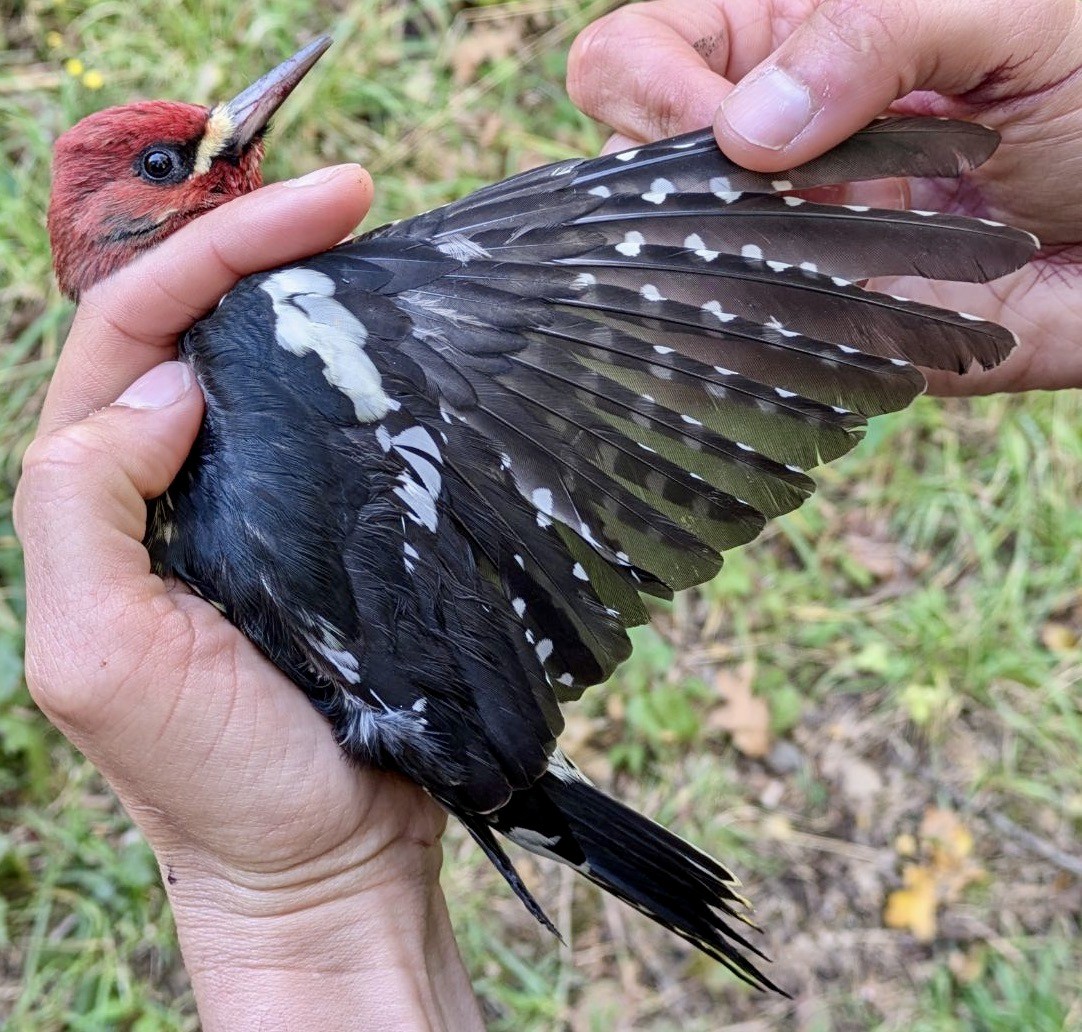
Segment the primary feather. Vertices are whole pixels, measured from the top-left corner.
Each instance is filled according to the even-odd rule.
[[[969,124],[900,118],[880,121],[809,165],[770,177],[728,163],[706,130],[595,160],[564,162],[526,173],[431,212],[377,230],[316,257],[242,281],[182,342],[207,395],[207,421],[186,467],[165,496],[151,504],[148,543],[157,569],[175,574],[217,605],[314,699],[350,756],[407,773],[458,815],[534,913],[545,920],[492,833],[569,864],[759,986],[773,986],[739,947],[758,952],[732,925],[744,913],[730,873],[689,845],[595,790],[555,746],[562,724],[558,703],[607,678],[631,650],[626,628],[649,619],[642,595],[668,597],[717,573],[723,551],[752,539],[768,519],[797,507],[814,487],[805,471],[854,447],[869,416],[904,408],[925,386],[916,365],[959,371],[999,363],[1014,346],[1010,333],[983,320],[864,290],[853,281],[887,273],[982,281],[1016,269],[1034,252],[1030,235],[977,219],[806,203],[792,189],[888,175],[957,176],[980,164],[996,146],[994,133]]]

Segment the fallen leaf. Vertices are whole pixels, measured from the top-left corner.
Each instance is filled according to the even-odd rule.
[[[882,540],[856,533],[848,533],[843,539],[846,549],[853,560],[876,579],[882,581],[898,577],[906,571],[898,544],[888,540]]]
[[[940,900],[949,903],[956,901],[968,886],[984,877],[985,871],[972,857],[974,842],[973,835],[954,812],[930,806],[926,811],[920,827],[919,835],[927,850],[937,885],[937,893]]]
[[[1076,631],[1068,625],[1054,621],[1044,624],[1041,633],[1041,641],[1049,651],[1060,655],[1075,651],[1079,645],[1079,637]]]
[[[460,86],[473,81],[480,66],[486,62],[497,61],[513,54],[522,42],[522,23],[516,19],[509,19],[497,24],[483,24],[470,27],[469,31],[455,44],[450,55],[450,62],[454,83]]]
[[[984,877],[984,871],[972,857],[974,842],[973,835],[954,812],[936,807],[927,807],[916,839],[907,833],[896,838],[895,847],[899,855],[920,856],[920,863],[907,863],[902,867],[903,887],[888,894],[884,910],[884,924],[888,927],[910,931],[920,941],[929,943],[935,936],[937,906],[956,902],[967,886]]]
[[[929,868],[907,863],[903,869],[903,880],[904,888],[892,891],[887,898],[884,914],[884,922],[887,927],[911,932],[920,942],[930,942],[934,939],[936,930],[936,908],[937,904],[935,876]]]
[[[724,701],[711,712],[706,722],[709,729],[728,733],[737,749],[745,755],[754,758],[761,758],[767,755],[771,745],[769,708],[766,702],[752,693],[754,665],[746,662],[736,671],[725,669],[719,670],[714,679],[715,687]]]

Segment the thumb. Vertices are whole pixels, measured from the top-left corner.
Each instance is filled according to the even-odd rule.
[[[865,125],[896,100],[917,89],[971,99],[972,106],[960,108],[963,114],[997,101],[1030,95],[1074,73],[1072,49],[1062,43],[1078,16],[1077,0],[1018,0],[1011,4],[972,0],[930,5],[922,0],[824,0],[767,60],[747,74],[721,104],[714,125],[719,143],[732,160],[762,171],[778,171],[795,166],[819,155]]]
[[[150,572],[149,558],[142,544],[146,520],[145,500],[161,494],[177,474],[195,439],[203,412],[203,399],[189,366],[172,360],[155,366],[124,391],[113,405],[35,440],[27,450],[15,504],[16,529],[25,549],[27,616],[27,681],[40,707],[54,720],[89,731],[97,719],[108,719],[93,683],[123,677],[101,627],[123,626],[134,640],[154,640],[141,625],[160,618],[151,602],[163,589],[162,582]],[[133,657],[129,650],[124,664],[136,664],[147,657]]]

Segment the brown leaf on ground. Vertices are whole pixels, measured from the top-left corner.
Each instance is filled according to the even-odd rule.
[[[893,542],[880,540],[857,533],[849,533],[844,536],[844,544],[849,554],[859,566],[868,571],[875,578],[880,581],[891,580],[905,573],[905,565],[898,545]]]
[[[754,678],[754,664],[746,663],[736,670],[720,669],[715,676],[714,684],[724,702],[712,710],[707,719],[707,728],[728,733],[737,749],[745,755],[757,759],[766,756],[771,746],[770,713],[767,703],[752,693]]]
[[[522,43],[523,23],[517,19],[509,19],[496,24],[483,24],[470,27],[468,32],[455,44],[450,55],[450,62],[454,83],[460,86],[473,81],[480,66],[486,62],[497,61],[514,53]]]

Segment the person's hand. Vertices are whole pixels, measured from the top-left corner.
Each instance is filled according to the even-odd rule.
[[[1082,65],[1082,6],[1075,0],[957,0],[947,3],[895,0],[655,0],[618,9],[587,28],[576,41],[569,60],[568,90],[580,108],[618,131],[608,150],[712,125],[722,150],[740,164],[763,171],[783,170],[817,156],[886,110],[980,121],[1002,133],[1003,143],[987,165],[958,181],[911,181],[878,187],[858,199],[882,204],[893,187],[894,205],[987,217],[1028,229],[1041,239],[1044,251],[1028,267],[991,285],[930,283],[915,279],[875,280],[872,287],[969,312],[1003,323],[1019,335],[1023,345],[998,369],[964,375],[935,374],[930,386],[939,394],[1082,386],[1082,174]]]
[[[27,681],[38,705],[105,775],[154,848],[172,904],[205,1028],[426,1028],[424,1015],[442,1012],[449,1028],[479,1028],[476,1004],[457,953],[438,883],[443,813],[420,789],[402,779],[349,766],[326,724],[303,695],[210,605],[152,574],[144,547],[145,500],[165,490],[191,447],[202,415],[202,396],[187,367],[173,360],[177,337],[243,275],[331,247],[354,227],[371,204],[371,180],[358,166],[342,166],[291,183],[273,185],[208,213],[83,296],[47,398],[38,436],[27,452],[16,502],[17,529],[25,549],[27,581]]]

